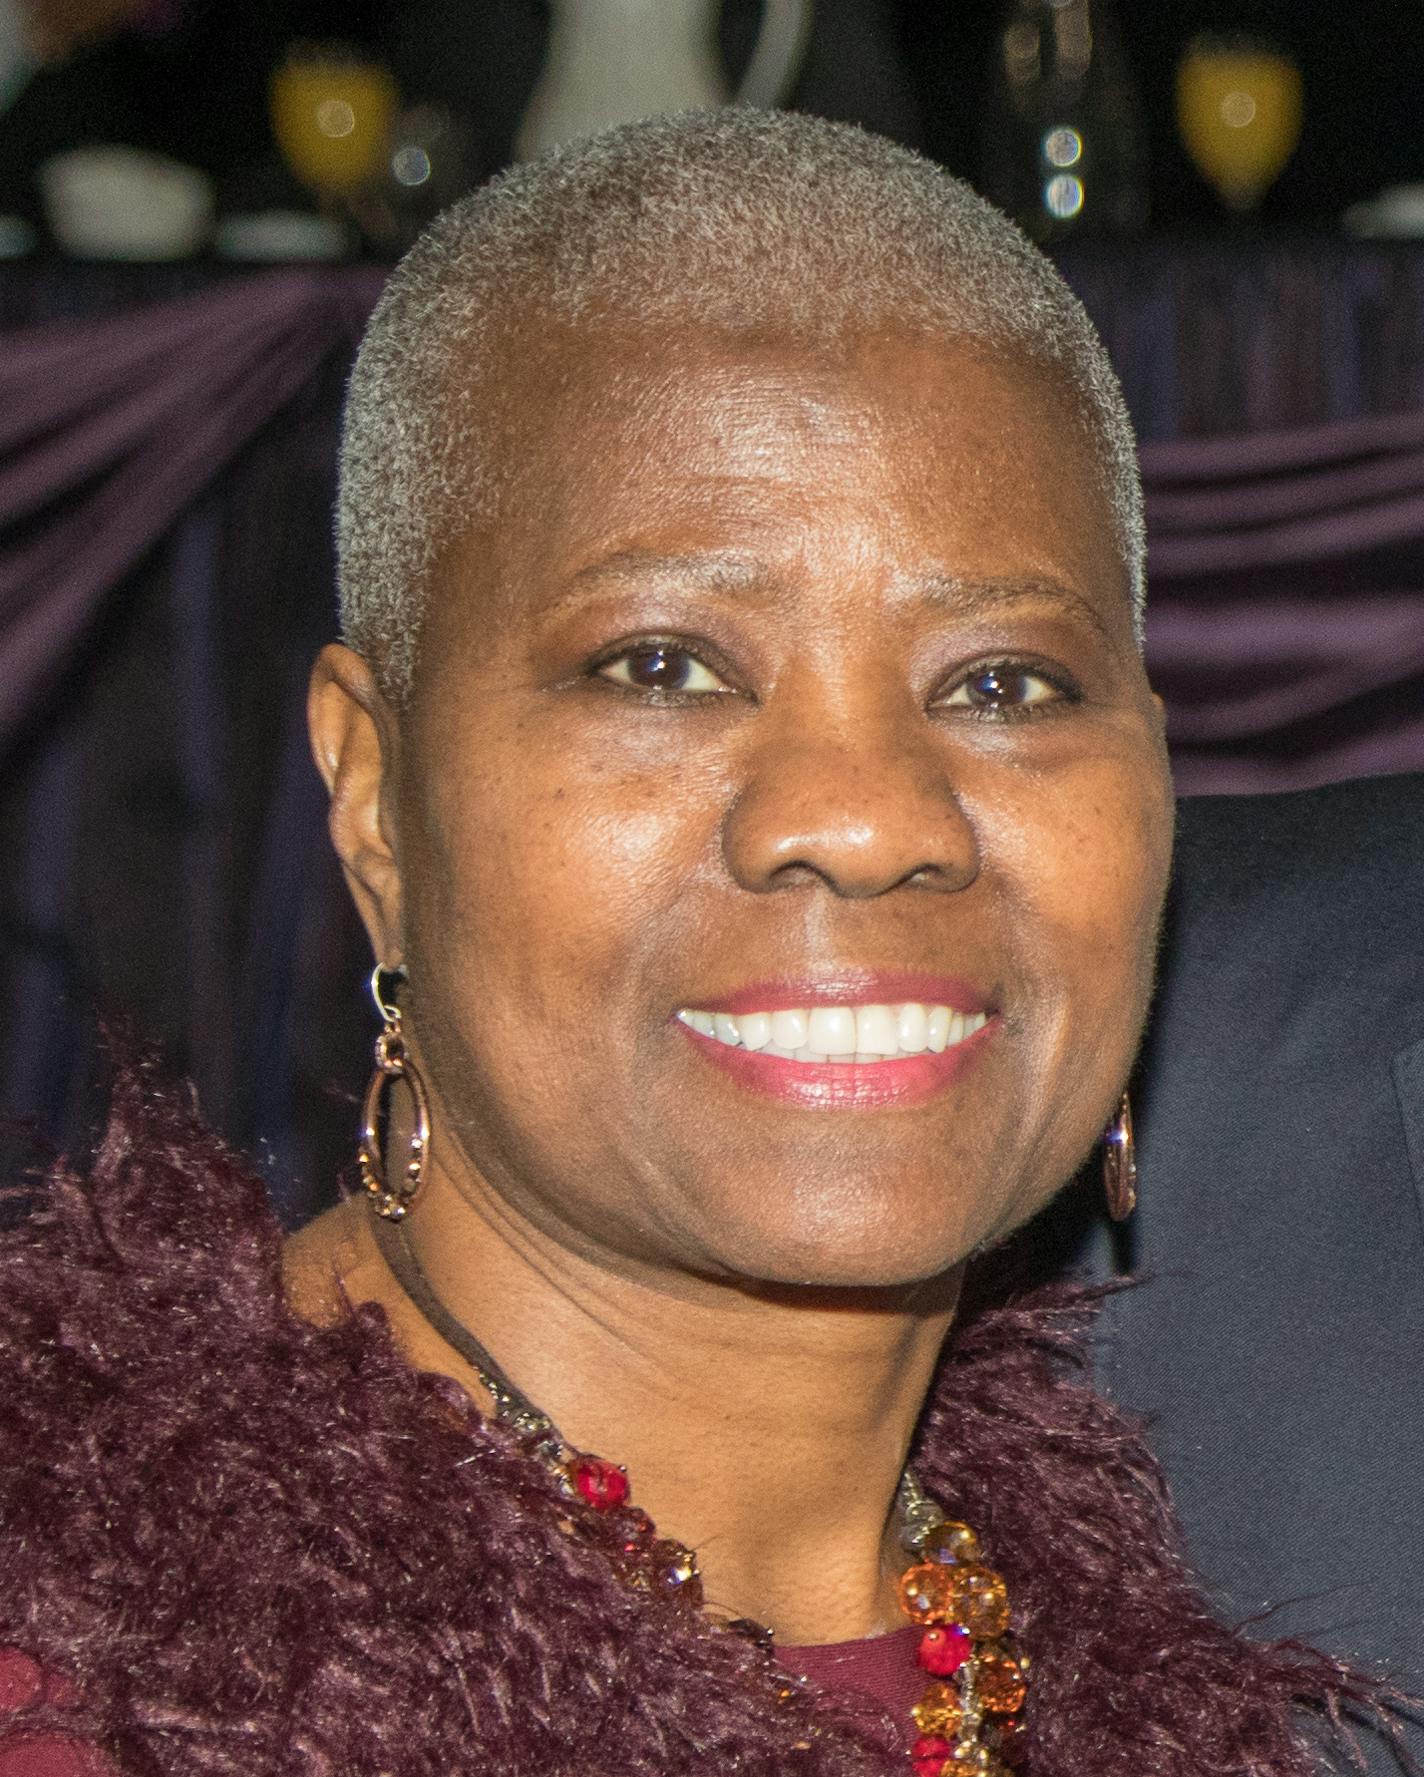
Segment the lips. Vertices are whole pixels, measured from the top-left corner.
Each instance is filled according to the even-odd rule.
[[[864,974],[830,981],[762,983],[678,1009],[676,1019],[702,1056],[747,1089],[810,1108],[875,1108],[920,1102],[949,1087],[972,1065],[1000,1024],[986,996],[961,979],[937,976]]]

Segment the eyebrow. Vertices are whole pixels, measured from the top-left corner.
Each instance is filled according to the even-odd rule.
[[[1086,621],[1106,639],[1115,643],[1120,640],[1102,613],[1092,601],[1081,593],[1055,579],[1031,576],[993,576],[971,577],[933,575],[916,581],[916,591],[938,604],[974,615],[991,605],[1044,604],[1055,607],[1068,617]]]
[[[734,590],[742,594],[760,594],[756,601],[774,608],[784,597],[767,563],[756,556],[740,552],[715,552],[678,555],[628,548],[589,563],[577,571],[567,592],[555,602],[557,606],[576,599],[583,588],[603,580],[644,579],[690,581],[702,590]],[[906,583],[906,594],[967,615],[982,615],[987,608],[1029,604],[1050,605],[1072,620],[1085,621],[1114,645],[1121,640],[1091,600],[1058,580],[1047,577],[1015,575],[966,576],[932,573],[914,576]]]
[[[740,552],[712,552],[678,555],[626,548],[581,567],[572,578],[575,586],[608,578],[675,578],[694,581],[708,588],[750,589],[760,583],[771,586],[772,577],[767,564],[757,557]]]

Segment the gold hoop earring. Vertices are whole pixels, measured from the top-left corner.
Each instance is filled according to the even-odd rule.
[[[1117,1222],[1125,1221],[1132,1214],[1137,1202],[1137,1172],[1132,1114],[1129,1096],[1124,1092],[1114,1118],[1104,1135],[1103,1172],[1108,1211],[1111,1219]]]
[[[401,1013],[394,997],[394,981],[405,972],[389,970],[378,964],[371,975],[370,992],[384,1024],[375,1041],[375,1067],[364,1097],[358,1161],[362,1183],[375,1213],[392,1222],[400,1222],[413,1206],[423,1182],[430,1141],[429,1102],[421,1075],[410,1057],[403,1034]],[[410,1093],[414,1115],[406,1165],[398,1182],[391,1184],[383,1157],[379,1129],[382,1095],[397,1081],[403,1082]]]

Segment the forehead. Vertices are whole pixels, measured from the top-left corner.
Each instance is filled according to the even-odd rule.
[[[577,570],[601,553],[725,546],[807,549],[817,533],[846,552],[859,545],[955,571],[1055,575],[1094,583],[1106,597],[1128,598],[1111,509],[1084,416],[1059,375],[976,341],[876,330],[825,343],[688,330],[545,332],[510,351],[488,405],[500,473],[491,512],[450,543],[461,562],[460,585],[506,596]]]

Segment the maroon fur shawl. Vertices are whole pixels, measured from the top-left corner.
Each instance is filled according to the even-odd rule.
[[[483,1423],[453,1383],[409,1368],[373,1307],[318,1330],[289,1312],[280,1283],[280,1236],[258,1181],[201,1126],[185,1100],[132,1071],[120,1079],[107,1131],[86,1178],[64,1169],[9,1195],[0,1250],[0,1647],[22,1648],[75,1694],[0,1714],[0,1749],[55,1727],[105,1752],[123,1777],[297,1777],[633,1777],[905,1774],[905,1725],[810,1691],[779,1703],[768,1655],[700,1618],[637,1595],[613,1574],[599,1522],[575,1536],[557,1526],[569,1507],[509,1434]],[[1027,1743],[1029,1777],[1278,1777],[1311,1769],[1316,1720],[1364,1698],[1368,1688],[1331,1662],[1296,1647],[1251,1645],[1216,1622],[1182,1564],[1161,1476],[1136,1429],[1083,1383],[1077,1349],[1087,1309],[1065,1294],[981,1315],[956,1331],[925,1413],[915,1465],[929,1492],[981,1531],[991,1561],[1005,1572],[1033,1669]]]

